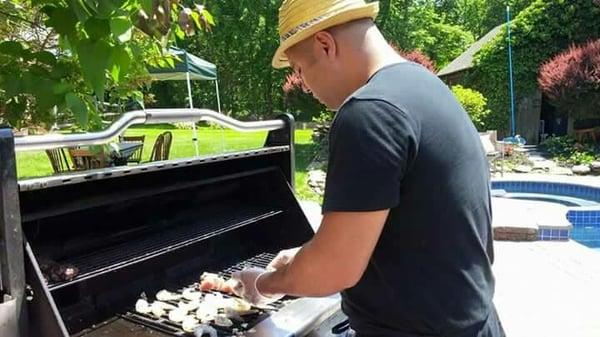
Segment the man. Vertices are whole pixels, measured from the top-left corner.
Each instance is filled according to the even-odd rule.
[[[315,236],[299,250],[282,252],[273,264],[276,270],[248,269],[233,276],[239,281],[238,292],[254,304],[265,304],[286,294],[297,296],[325,296],[341,292],[343,309],[358,336],[394,336],[495,337],[504,335],[492,302],[494,281],[490,265],[493,259],[488,165],[475,128],[448,88],[435,76],[420,66],[403,60],[388,44],[373,22],[378,10],[378,3],[365,4],[363,0],[285,0],[280,9],[280,26],[281,44],[272,61],[276,68],[290,66],[302,77],[305,88],[329,108],[337,111],[330,132],[330,156],[323,207],[323,220]]]

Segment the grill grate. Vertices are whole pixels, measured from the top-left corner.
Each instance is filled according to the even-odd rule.
[[[157,318],[151,315],[141,314],[134,311],[130,311],[122,315],[123,318],[138,324],[143,325],[172,336],[193,336],[193,333],[188,333],[182,330],[181,325],[162,318]],[[230,336],[234,333],[234,329],[240,332],[247,331],[251,329],[264,319],[268,317],[269,313],[279,310],[287,304],[292,298],[287,297],[271,304],[268,309],[258,309],[258,313],[245,316],[243,322],[235,321],[233,326],[229,328],[222,327],[212,324],[212,326],[216,329],[219,336]],[[218,273],[225,278],[229,278],[232,272],[241,270],[246,267],[256,267],[265,268],[276,255],[271,253],[262,253],[254,257],[236,264]],[[180,294],[186,288],[197,286],[197,284],[194,284],[175,291]],[[168,302],[176,306],[177,302]],[[224,294],[224,297],[229,297],[229,295]]]
[[[210,237],[280,214],[282,210],[251,208],[237,208],[211,217],[200,222],[181,226],[173,229],[152,234],[134,241],[119,244],[82,256],[63,262],[76,266],[79,270],[79,275],[73,280],[69,282],[55,282],[49,284],[50,290],[59,289],[104,273],[130,265],[198,242]]]

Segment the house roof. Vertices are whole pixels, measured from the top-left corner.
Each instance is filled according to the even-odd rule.
[[[492,40],[501,32],[504,27],[504,24],[501,24],[493,29],[480,39],[471,45],[467,50],[454,60],[445,67],[439,71],[437,75],[441,77],[469,69],[473,66],[473,61],[475,54],[479,52],[486,44]]]

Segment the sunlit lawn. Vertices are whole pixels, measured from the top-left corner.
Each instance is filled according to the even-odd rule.
[[[210,128],[200,128],[198,134],[199,154],[203,155],[259,148],[263,146],[267,132],[242,133],[231,130],[225,130]],[[305,200],[318,200],[317,196],[309,190],[306,184],[307,167],[313,157],[316,150],[311,138],[312,130],[296,130],[296,189],[299,198]],[[17,172],[20,179],[47,176],[52,175],[53,171],[47,156],[43,151],[17,153]],[[170,159],[188,158],[195,156],[195,149],[192,141],[193,135],[192,130],[173,129],[168,129],[173,135],[173,141],[170,154]],[[142,158],[143,162],[149,160],[153,144],[160,133],[164,132],[167,128],[133,128],[126,131],[125,135],[133,136],[146,135]]]

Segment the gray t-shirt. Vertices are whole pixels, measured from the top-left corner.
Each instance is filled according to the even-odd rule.
[[[342,293],[344,312],[348,315],[352,327],[362,336],[504,336],[492,302],[494,279],[491,269],[493,258],[489,180],[489,167],[476,130],[465,111],[456,100],[447,86],[434,75],[417,64],[407,62],[387,66],[380,70],[344,104],[335,117],[330,132],[330,154],[323,208],[323,212],[342,211],[367,211],[390,209],[390,213],[366,270],[358,284]]]

